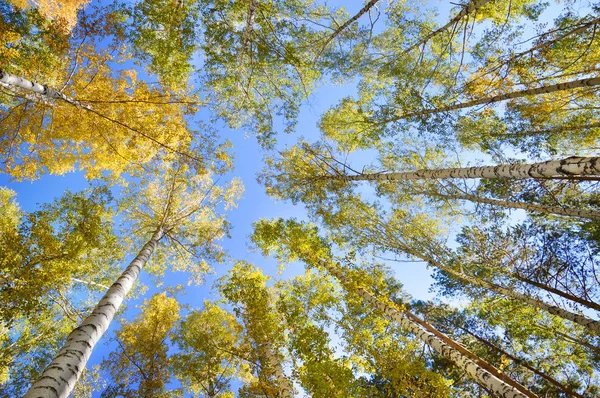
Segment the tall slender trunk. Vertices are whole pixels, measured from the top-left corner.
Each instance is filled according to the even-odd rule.
[[[600,311],[600,304],[596,303],[592,301],[581,298],[574,295],[540,282],[527,278],[515,273],[511,273],[510,275],[521,281],[562,297],[587,307],[595,310]]]
[[[406,54],[415,49],[426,43],[434,37],[443,32],[461,20],[466,16],[471,13],[477,10],[488,3],[493,0],[473,0],[466,4],[460,12],[445,25],[430,33],[416,43],[412,45],[403,53]]]
[[[526,50],[516,54],[512,56],[503,63],[508,64],[513,62],[517,59],[525,55],[530,54],[542,48],[547,47],[569,36],[576,35],[600,23],[600,18],[596,18],[592,20],[587,22],[572,30],[565,33],[555,38],[539,44]]]
[[[509,353],[503,349],[490,342],[467,329],[459,325],[454,325],[473,337],[480,342],[486,346],[498,352],[511,360],[519,365],[524,367],[562,390],[568,394],[572,396],[580,398],[584,398],[583,396],[575,392],[570,388],[552,377],[538,370],[529,364],[529,362],[516,356]]]
[[[20,88],[43,96],[50,99],[59,99],[80,108],[92,109],[91,107],[67,96],[61,92],[49,86],[30,81],[22,77],[10,74],[0,69],[0,84]]]
[[[578,88],[589,87],[600,85],[600,78],[586,78],[552,85],[529,89],[519,90],[493,96],[478,99],[457,104],[444,106],[433,109],[429,109],[401,114],[381,121],[374,121],[374,123],[387,123],[408,118],[433,114],[461,109],[481,105],[490,104],[507,100],[529,96],[552,93],[560,91],[570,90]]]
[[[279,393],[279,397],[284,398],[293,398],[293,389],[289,380],[285,375],[281,364],[274,355],[270,342],[266,342],[266,347],[264,347],[263,354],[268,362],[273,375],[277,381]]]
[[[516,209],[521,209],[534,212],[547,213],[565,216],[586,218],[595,219],[600,219],[600,212],[590,210],[556,206],[552,206],[536,204],[495,199],[469,194],[443,194],[435,192],[426,192],[417,192],[426,195],[457,200],[466,200],[474,202],[495,205],[502,207]]]
[[[513,300],[520,301],[547,312],[585,327],[590,330],[600,334],[600,321],[597,321],[583,315],[577,314],[553,305],[547,303],[539,299],[493,283],[485,281],[476,277],[466,275],[450,267],[444,265],[431,256],[426,255],[416,250],[410,248],[398,241],[395,235],[390,233],[386,227],[384,239],[388,241],[382,246],[401,251],[420,259],[466,283],[485,288]]]
[[[328,37],[327,41],[324,46],[324,47],[328,44],[334,39],[344,30],[349,26],[372,8],[380,0],[369,0],[362,9],[357,12],[354,16],[350,18],[344,23],[340,26]]]
[[[572,343],[581,345],[582,346],[597,354],[600,354],[600,347],[590,344],[590,343],[575,337],[570,336],[564,333],[557,330],[552,330],[552,332],[558,336],[562,337],[562,340]],[[537,328],[545,331],[547,330],[547,326],[536,325]]]
[[[541,300],[505,287],[470,276],[464,274],[451,268],[445,266],[430,258],[428,259],[424,256],[421,258],[443,271],[448,273],[465,282],[485,288],[514,300],[523,302],[539,309],[544,310],[551,314],[555,315],[583,326],[596,333],[600,333],[600,322],[579,314],[574,313],[563,309],[557,306],[549,304]]]
[[[443,179],[488,178],[514,178],[518,179],[535,178],[554,178],[578,176],[600,176],[600,157],[574,157],[557,160],[528,164],[516,164],[460,168],[451,168],[432,170],[427,169],[410,172],[393,172],[351,175],[330,175],[320,176],[317,178],[347,181],[379,181],[402,180]]]
[[[250,40],[250,36],[253,30],[254,16],[257,4],[256,5],[256,0],[248,0],[249,2],[248,8],[246,16],[246,24],[244,30],[242,41],[242,47],[241,52],[242,56],[245,55],[248,41]]]
[[[344,288],[357,294],[364,300],[381,311],[390,319],[398,323],[443,356],[454,362],[456,366],[464,371],[471,377],[486,388],[502,397],[527,398],[538,397],[513,380],[508,382],[497,377],[492,373],[500,374],[498,370],[480,358],[475,362],[465,355],[466,349],[438,331],[432,332],[434,328],[423,321],[415,322],[415,316],[405,311],[401,311],[379,299],[363,288],[358,288],[340,271],[326,261],[317,258],[315,262],[340,281]],[[486,368],[495,370],[490,373]],[[313,258],[310,254],[306,258]],[[463,348],[458,350],[457,346]],[[480,365],[485,363],[485,367]]]
[[[75,329],[69,335],[66,342],[57,355],[33,384],[23,398],[67,398],[73,389],[87,362],[95,345],[106,331],[125,297],[138,277],[141,270],[151,256],[163,235],[163,230],[160,228],[155,231],[150,239],[135,258],[111,287],[97,305],[91,314]]]

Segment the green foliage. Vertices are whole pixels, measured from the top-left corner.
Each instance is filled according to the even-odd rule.
[[[123,397],[127,398],[140,397],[174,398],[181,395],[166,389],[171,374],[167,355],[169,334],[179,319],[179,312],[180,306],[175,298],[167,297],[165,292],[154,296],[142,304],[141,313],[132,322],[125,322],[116,334],[115,340],[119,346],[102,363],[102,367],[109,369],[112,379],[112,384],[102,393],[102,397]]]
[[[217,241],[227,236],[230,225],[225,217],[224,212],[232,208],[243,191],[243,187],[239,179],[233,179],[228,185],[222,186],[216,184],[209,173],[199,174],[182,160],[164,159],[161,163],[153,163],[153,168],[139,174],[138,180],[129,184],[124,190],[120,205],[126,230],[142,232],[131,236],[129,243],[134,247],[141,247],[149,235],[161,227],[165,234],[165,245],[160,248],[148,268],[152,274],[161,275],[168,266],[171,270],[190,272],[190,282],[200,283],[204,275],[210,271],[210,262],[223,262],[225,253]]]
[[[73,278],[88,281],[102,281],[101,277],[107,266],[119,258],[121,250],[112,228],[112,211],[108,206],[113,199],[105,186],[78,193],[67,193],[53,203],[42,206],[40,210],[25,215],[20,212],[9,190],[3,189],[1,200],[3,201],[1,242],[0,294],[4,304],[0,313],[1,321],[9,324],[23,316],[30,316],[42,310],[46,305],[46,294],[71,284]]]
[[[199,14],[199,3],[187,0],[180,1],[158,0],[144,0],[135,4],[132,9],[127,11],[131,19],[127,37],[132,43],[134,52],[142,61],[149,62],[149,71],[159,76],[166,86],[181,90],[185,89],[188,83],[188,78],[193,69],[191,62],[192,56],[197,47],[198,33],[197,25]]]
[[[263,394],[271,396],[278,396],[280,390],[284,387],[280,384],[287,381],[281,380],[283,355],[280,349],[284,346],[284,332],[279,321],[279,316],[273,304],[272,292],[267,286],[268,277],[263,274],[261,270],[246,262],[237,262],[226,276],[219,280],[218,287],[221,294],[233,307],[233,311],[240,321],[244,328],[244,335],[245,359],[255,366],[255,378],[251,378],[240,390],[240,396],[247,397],[259,396]]]
[[[219,398],[234,397],[231,388],[231,379],[237,379],[246,380],[250,375],[250,366],[245,360],[246,353],[242,338],[243,329],[234,316],[214,303],[205,302],[204,309],[200,311],[192,311],[178,326],[172,337],[181,352],[171,357],[172,371],[190,393]]]

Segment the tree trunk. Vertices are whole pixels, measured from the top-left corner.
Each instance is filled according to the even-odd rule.
[[[450,274],[463,281],[473,285],[483,287],[514,300],[523,302],[539,309],[544,310],[552,314],[585,327],[592,331],[600,334],[600,322],[579,314],[574,313],[563,309],[557,306],[552,305],[538,299],[518,292],[512,289],[506,288],[499,285],[466,275],[449,267],[447,267],[432,259],[426,259],[433,265],[441,270]]]
[[[288,379],[285,375],[282,368],[281,364],[276,358],[272,351],[272,346],[271,348],[270,342],[266,342],[266,346],[263,352],[269,364],[269,367],[272,371],[274,376],[277,381],[279,393],[279,397],[284,398],[293,398],[293,389]]]
[[[520,301],[547,312],[583,326],[592,331],[600,334],[600,322],[579,314],[568,311],[535,298],[505,287],[470,276],[464,274],[450,267],[444,265],[433,257],[425,255],[407,247],[403,244],[391,244],[388,242],[398,242],[394,235],[388,233],[386,228],[386,235],[385,239],[389,241],[383,246],[404,252],[422,260],[466,283],[485,288],[513,300]]]
[[[466,200],[474,202],[495,205],[502,207],[516,209],[521,209],[533,212],[546,213],[574,217],[596,219],[600,219],[600,212],[591,210],[570,208],[565,208],[557,206],[553,206],[534,204],[523,202],[517,202],[488,198],[470,194],[461,194],[457,195],[451,194],[448,195],[439,193],[429,192],[418,192],[421,194],[457,200]]]
[[[478,364],[464,355],[465,348],[461,346],[462,350],[457,349],[458,344],[437,330],[435,334],[430,331],[434,328],[430,325],[424,328],[425,321],[415,322],[414,315],[402,312],[390,305],[375,297],[363,288],[356,288],[352,282],[341,272],[324,260],[317,260],[318,264],[336,278],[346,289],[355,293],[372,305],[383,312],[390,319],[398,323],[443,356],[452,361],[456,366],[464,371],[471,377],[486,388],[502,397],[527,398],[538,397],[522,386],[516,387],[517,383],[513,381],[509,383],[500,379]],[[495,368],[478,357],[478,362],[486,364],[488,368],[495,369]],[[496,369],[494,373],[501,373]]]
[[[465,5],[460,5],[464,8],[460,12],[445,25],[438,29],[430,33],[416,43],[412,45],[406,50],[405,49],[404,54],[407,54],[414,49],[426,43],[431,39],[441,33],[445,31],[454,24],[460,21],[466,16],[471,13],[477,10],[488,3],[493,0],[474,0]]]
[[[584,398],[583,396],[573,391],[567,386],[550,376],[538,370],[532,366],[526,361],[511,354],[506,351],[483,338],[479,336],[467,329],[458,325],[454,325],[473,337],[480,342],[486,346],[492,349],[509,358],[514,362],[521,366],[522,366],[531,371],[540,377],[548,381],[552,384],[559,388],[571,396],[580,398]]]
[[[595,86],[600,84],[600,78],[586,78],[577,80],[529,89],[520,90],[465,102],[441,107],[433,109],[427,109],[419,111],[402,114],[382,121],[384,123],[415,117],[456,110],[480,105],[489,104],[522,97],[551,93],[579,88]]]
[[[370,0],[361,10],[336,29],[328,38],[326,44],[325,42],[324,48],[328,44],[344,30],[349,26],[372,8],[379,0]]]
[[[95,345],[106,331],[125,297],[138,277],[141,270],[151,256],[163,235],[162,228],[158,228],[153,234],[151,238],[143,247],[137,256],[129,265],[100,301],[90,315],[75,329],[69,335],[66,342],[57,355],[33,384],[23,398],[67,398],[73,389],[89,358]]]
[[[531,279],[527,278],[515,273],[511,273],[510,275],[521,281],[562,297],[587,307],[595,310],[600,311],[600,304],[596,303],[592,301],[581,298],[548,285]]]
[[[79,108],[91,109],[91,107],[69,97],[57,90],[48,86],[33,82],[21,77],[10,74],[0,69],[0,84],[17,87],[43,96],[50,99],[60,99]]]
[[[518,179],[535,178],[555,178],[577,176],[600,176],[600,157],[574,157],[557,160],[528,164],[518,164],[461,168],[452,168],[433,170],[421,170],[410,172],[393,172],[351,175],[331,175],[321,176],[318,178],[347,181],[379,181],[402,180],[443,179],[486,178],[514,178]]]

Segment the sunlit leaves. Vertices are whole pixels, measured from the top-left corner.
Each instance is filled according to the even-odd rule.
[[[116,340],[118,347],[102,364],[111,371],[112,381],[112,386],[103,392],[103,397],[137,397],[142,396],[151,397],[174,397],[175,395],[167,394],[165,387],[171,375],[167,358],[168,344],[167,339],[171,330],[179,319],[179,306],[177,300],[163,293],[155,295],[150,299],[144,302],[141,313],[132,322],[126,322],[116,334]]]
[[[244,357],[248,354],[244,351],[242,336],[243,329],[234,316],[215,304],[205,301],[205,308],[200,311],[192,311],[178,326],[173,338],[181,352],[172,356],[172,364],[175,375],[190,392],[207,396],[225,398],[233,395],[231,383],[233,379],[245,379],[250,376],[250,364]]]

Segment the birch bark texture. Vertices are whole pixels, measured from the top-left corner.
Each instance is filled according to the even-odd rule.
[[[73,389],[89,358],[95,345],[106,331],[127,294],[131,289],[142,269],[153,253],[163,235],[163,228],[158,228],[134,259],[98,303],[96,307],[88,317],[76,328],[69,335],[64,345],[53,360],[33,384],[23,398],[67,398]]]
[[[324,179],[350,181],[382,181],[405,180],[438,179],[490,178],[513,178],[517,179],[538,178],[563,178],[583,176],[600,176],[600,157],[578,157],[574,156],[562,159],[529,164],[517,164],[459,168],[449,168],[433,170],[426,169],[410,172],[393,172],[351,175],[330,175],[319,177]]]
[[[91,107],[69,97],[58,90],[51,87],[28,80],[22,77],[10,74],[7,72],[0,69],[0,84],[11,87],[15,87],[35,93],[50,99],[59,99],[77,107],[92,110]]]
[[[266,342],[263,348],[263,354],[267,362],[269,367],[272,371],[273,376],[276,378],[278,384],[279,394],[280,398],[293,398],[293,387],[292,387],[289,379],[285,376],[280,360],[279,362],[273,352],[273,349],[270,342]]]
[[[356,289],[344,274],[323,260],[317,260],[318,264],[341,282],[344,287],[354,292],[360,296],[367,302],[384,313],[390,319],[398,323],[436,351],[453,362],[458,367],[464,371],[472,378],[499,396],[505,398],[527,398],[536,397],[536,395],[530,392],[526,394],[495,376],[464,355],[452,345],[446,343],[434,334],[428,331],[422,326],[415,322],[398,310],[380,300],[364,289],[360,288]],[[448,336],[444,336],[449,340]]]

